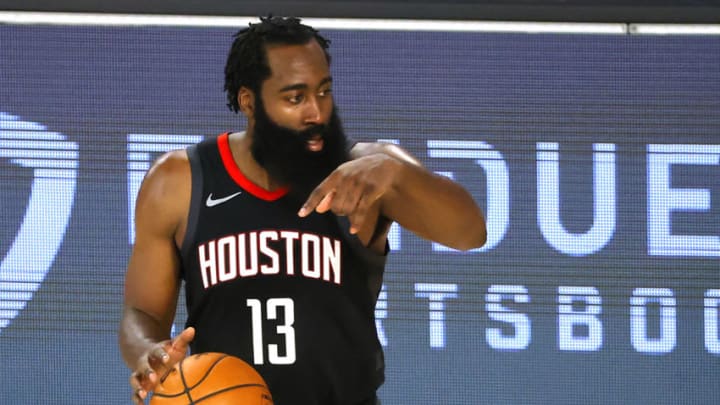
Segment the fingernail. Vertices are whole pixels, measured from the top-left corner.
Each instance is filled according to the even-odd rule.
[[[354,227],[350,227],[350,230],[349,230],[351,234],[353,234],[357,233],[357,229]]]
[[[301,217],[305,216],[307,211],[305,207],[301,208],[298,212],[298,216],[302,216]]]
[[[167,363],[169,360],[169,355],[166,353],[162,355],[162,359],[163,363]]]

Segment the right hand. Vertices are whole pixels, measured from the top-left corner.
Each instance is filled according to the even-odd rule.
[[[195,328],[189,327],[173,339],[160,342],[154,345],[139,358],[136,366],[130,377],[130,384],[133,390],[132,402],[138,405],[142,405],[149,392],[153,391],[163,375],[186,356],[188,346],[193,339],[195,334]]]

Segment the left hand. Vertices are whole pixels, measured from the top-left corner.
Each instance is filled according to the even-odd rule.
[[[350,232],[354,234],[358,232],[369,218],[367,217],[371,207],[382,197],[391,190],[402,163],[391,157],[381,154],[372,154],[344,163],[336,169],[314,189],[298,213],[301,218],[308,215],[314,210],[320,213],[331,211],[337,215],[347,216],[351,224]]]

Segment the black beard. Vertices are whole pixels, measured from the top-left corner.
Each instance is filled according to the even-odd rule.
[[[255,123],[252,136],[251,152],[253,157],[268,173],[272,179],[290,188],[289,194],[295,202],[303,202],[314,188],[341,164],[349,160],[347,148],[347,140],[341,123],[334,106],[329,122],[325,124],[316,125],[301,131],[294,130],[280,125],[273,121],[267,114],[262,101],[258,96],[254,115]],[[319,134],[323,140],[323,147],[321,151],[314,152],[307,149],[307,141]]]

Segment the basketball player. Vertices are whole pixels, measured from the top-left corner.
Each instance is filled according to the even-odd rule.
[[[165,372],[185,356],[188,346],[193,353],[215,351],[238,356],[255,367],[265,379],[277,405],[377,404],[376,392],[384,378],[383,355],[374,324],[374,308],[381,286],[388,245],[386,236],[393,220],[424,238],[461,250],[482,246],[487,236],[483,215],[468,192],[452,181],[427,170],[398,146],[375,143],[353,143],[346,140],[333,100],[327,40],[295,18],[269,17],[236,34],[225,68],[229,108],[246,116],[248,123],[245,132],[226,133],[184,150],[170,152],[161,157],[148,172],[139,193],[136,208],[136,239],[126,275],[124,310],[119,335],[121,351],[132,373],[130,379],[135,403],[141,404]],[[182,279],[186,282],[187,328],[172,340],[169,336]]]

